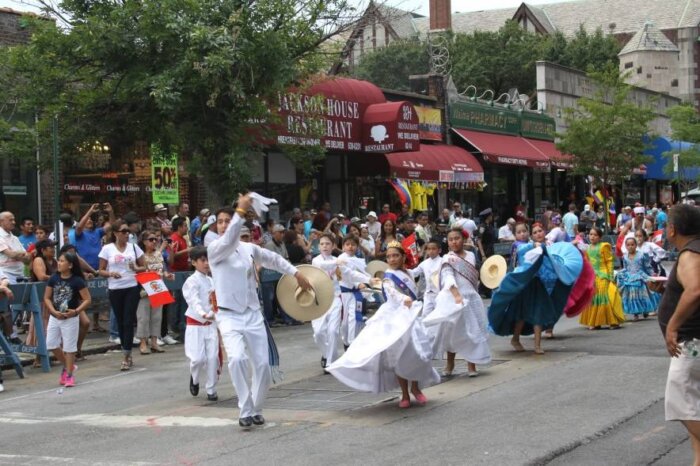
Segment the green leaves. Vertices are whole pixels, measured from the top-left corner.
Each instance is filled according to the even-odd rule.
[[[695,108],[689,103],[670,108],[667,112],[670,118],[673,139],[679,141],[688,142],[693,144],[692,148],[664,153],[663,156],[669,159],[664,168],[665,173],[670,174],[674,173],[673,155],[677,152],[679,155],[679,168],[678,177],[675,181],[681,182],[683,191],[687,191],[693,182],[700,182],[700,179],[696,180],[690,180],[684,179],[683,173],[685,168],[692,167],[700,167],[700,116]]]

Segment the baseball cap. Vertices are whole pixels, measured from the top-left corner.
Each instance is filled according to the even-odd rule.
[[[375,211],[371,211],[367,214],[367,218],[372,217],[377,218],[377,215]]]
[[[280,224],[276,224],[273,228],[273,232],[283,232],[286,230],[284,226]]]

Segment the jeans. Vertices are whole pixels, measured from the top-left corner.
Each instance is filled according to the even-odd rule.
[[[279,281],[261,282],[261,292],[265,319],[268,323],[272,323],[275,319],[275,314],[279,314],[283,319],[285,323],[291,323],[295,321],[283,311],[279,305],[276,296],[276,289],[278,282]]]
[[[187,304],[181,290],[176,290],[172,292],[175,302],[166,307],[167,321],[168,327],[170,332],[179,334],[183,338],[184,338],[186,326],[185,313],[187,308]]]
[[[113,309],[111,305],[110,306],[109,332],[111,337],[118,337],[119,335],[117,320],[116,316]]]
[[[138,306],[140,299],[140,286],[136,286],[128,288],[113,290],[109,290],[109,299],[117,321],[119,337],[121,342],[122,351],[126,354],[130,354],[132,349],[134,336],[134,328],[136,321],[136,315]]]

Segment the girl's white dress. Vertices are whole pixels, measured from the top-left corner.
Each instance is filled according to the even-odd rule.
[[[434,354],[439,357],[445,352],[457,353],[467,361],[476,364],[488,364],[491,360],[491,353],[488,341],[487,318],[482,299],[478,293],[478,272],[475,266],[475,257],[473,253],[465,250],[465,258],[461,257],[454,252],[450,252],[444,256],[440,276],[441,289],[436,299],[435,309],[423,319],[423,323],[426,327],[434,340]],[[462,305],[456,304],[451,289],[455,285],[462,297]]]
[[[358,391],[377,393],[389,391],[399,388],[397,375],[409,381],[417,381],[421,388],[440,382],[440,376],[432,366],[432,343],[429,335],[419,318],[422,306],[421,301],[415,301],[416,289],[413,277],[401,270],[386,270],[383,282],[383,290],[386,300],[355,339],[343,356],[326,369],[342,383]],[[410,308],[404,305],[407,296],[414,300]]]

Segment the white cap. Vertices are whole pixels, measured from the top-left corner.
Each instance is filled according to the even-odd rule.
[[[210,215],[207,220],[207,225],[210,225],[216,222],[216,216],[214,215]]]
[[[378,218],[376,212],[374,211],[370,211],[367,215],[368,219],[370,217],[374,217],[375,219]]]
[[[590,211],[590,206],[591,205],[588,204],[584,205],[584,211]]]

